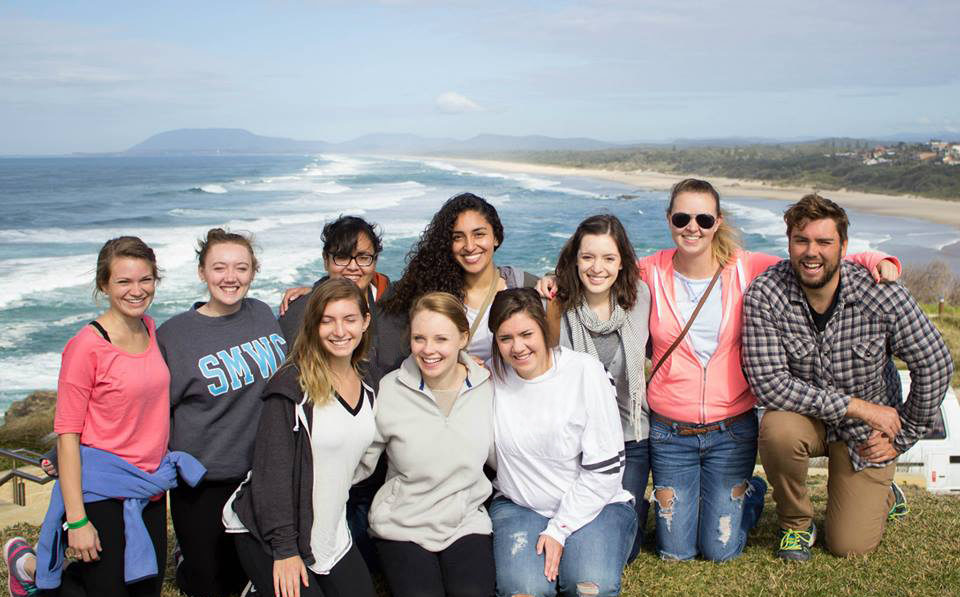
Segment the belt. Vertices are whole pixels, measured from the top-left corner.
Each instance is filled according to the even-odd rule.
[[[734,423],[752,417],[756,417],[756,413],[754,409],[750,409],[740,414],[718,421],[703,424],[699,424],[675,421],[651,411],[651,418],[656,421],[673,427],[677,434],[683,436],[698,435],[714,431],[721,430]]]

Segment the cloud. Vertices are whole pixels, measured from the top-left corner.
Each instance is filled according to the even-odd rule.
[[[472,100],[458,93],[452,91],[448,91],[439,95],[435,100],[435,105],[439,111],[449,114],[458,114],[484,111],[484,108]]]

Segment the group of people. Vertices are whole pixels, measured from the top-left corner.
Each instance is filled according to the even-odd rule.
[[[656,552],[664,559],[728,560],[739,555],[760,515],[769,481],[782,533],[777,556],[807,560],[817,532],[805,482],[809,457],[830,457],[826,547],[837,555],[870,553],[879,544],[887,518],[905,513],[905,498],[893,482],[895,458],[924,435],[947,388],[953,364],[940,335],[901,285],[897,259],[872,251],[845,258],[848,221],[841,207],[817,195],[806,196],[786,211],[789,260],[743,250],[722,213],[718,192],[705,180],[686,179],[673,187],[666,216],[675,247],[638,259],[622,223],[612,215],[595,215],[581,222],[558,256],[555,273],[540,278],[493,260],[506,232],[493,205],[468,192],[445,201],[410,252],[401,279],[391,282],[375,269],[382,246],[376,227],[361,218],[345,215],[323,227],[324,277],[311,287],[288,290],[278,320],[269,306],[246,296],[260,267],[250,237],[214,228],[198,243],[198,272],[210,296],[157,328],[146,313],[160,280],[154,252],[137,237],[108,240],[97,259],[96,288],[110,308],[76,334],[64,348],[56,416],[58,480],[36,549],[19,537],[5,544],[11,594],[159,596],[166,563],[166,490],[176,538],[176,583],[185,595],[374,596],[371,571],[382,571],[393,596],[618,595],[623,568],[638,555],[652,503]],[[905,361],[914,380],[904,403],[891,358]],[[753,475],[758,447],[768,481]]]

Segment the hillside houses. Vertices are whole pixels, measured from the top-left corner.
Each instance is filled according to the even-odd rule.
[[[914,144],[898,143],[893,146],[878,145],[872,148],[863,150],[857,154],[864,165],[871,166],[887,163],[895,162],[914,161],[951,166],[960,165],[960,143],[937,140],[932,140],[927,143]]]

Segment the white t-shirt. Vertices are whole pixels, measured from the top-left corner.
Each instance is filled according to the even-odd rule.
[[[479,358],[485,362],[491,358],[492,354],[492,346],[493,336],[489,329],[488,323],[490,310],[489,305],[485,312],[480,316],[481,318],[466,350],[471,356]],[[471,328],[478,315],[479,310],[471,308],[467,305],[466,310],[467,318]]]
[[[352,540],[346,520],[346,504],[356,468],[367,448],[373,441],[376,432],[374,391],[363,384],[361,399],[352,411],[339,396],[335,396],[322,405],[314,405],[313,416],[310,432],[313,466],[313,523],[311,529],[310,546],[316,562],[308,567],[317,574],[327,574],[351,548]]]
[[[698,358],[705,367],[718,347],[718,336],[722,318],[722,281],[718,281],[712,290],[705,303],[687,334],[687,339],[691,342]],[[674,286],[677,305],[683,320],[681,324],[685,326],[707,288],[712,278],[697,280],[688,278],[674,271],[675,282]]]
[[[552,352],[552,366],[546,373],[532,380],[521,379],[508,365],[504,379],[494,375],[494,431],[498,466],[496,485],[499,492],[515,503],[535,511],[550,520],[543,532],[563,544],[569,535],[593,520],[606,504],[633,500],[633,496],[622,487],[624,460],[624,442],[614,386],[599,360],[588,354],[561,347]]]

